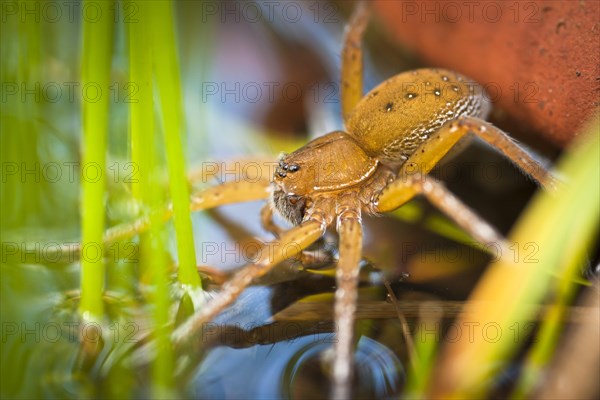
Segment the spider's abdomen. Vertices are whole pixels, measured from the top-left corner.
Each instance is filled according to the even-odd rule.
[[[370,156],[375,157],[384,162],[402,163],[425,141],[446,122],[462,116],[485,118],[490,110],[490,105],[481,86],[472,80],[454,72],[438,69],[421,69],[400,74],[388,79],[368,93],[357,105],[353,113],[347,122],[347,130]]]

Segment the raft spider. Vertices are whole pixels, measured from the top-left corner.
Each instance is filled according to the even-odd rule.
[[[386,80],[363,97],[361,39],[369,18],[368,7],[362,2],[354,13],[346,29],[342,54],[341,102],[345,131],[336,131],[315,139],[296,151],[281,158],[270,184],[233,182],[210,188],[193,196],[192,209],[205,209],[235,202],[269,199],[269,206],[263,212],[263,226],[279,237],[256,262],[241,269],[223,286],[221,291],[173,333],[174,343],[183,342],[228,306],[257,278],[265,274],[285,259],[284,248],[288,257],[298,254],[324,235],[327,228],[334,224],[339,236],[339,259],[337,267],[334,317],[337,327],[337,340],[334,347],[332,398],[349,398],[352,374],[354,319],[356,309],[358,274],[362,245],[362,216],[388,212],[400,207],[417,195],[422,195],[481,244],[494,243],[504,247],[504,238],[493,228],[473,212],[428,173],[460,140],[475,136],[484,140],[509,159],[527,175],[545,187],[553,187],[555,181],[550,173],[504,132],[484,121],[491,110],[482,88],[462,75],[447,70],[423,69],[402,73]],[[271,220],[273,209],[295,226],[287,231],[279,230]],[[289,252],[291,243],[295,243],[296,254]]]

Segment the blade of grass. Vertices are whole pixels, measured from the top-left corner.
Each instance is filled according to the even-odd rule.
[[[144,2],[137,2],[137,22],[128,24],[129,44],[129,57],[130,79],[134,84],[137,90],[137,94],[134,100],[129,103],[130,121],[131,159],[138,172],[131,184],[132,193],[139,205],[149,206],[151,196],[149,179],[151,171],[152,153],[153,155],[155,143],[153,90],[152,73],[151,42],[147,33],[151,25],[148,22],[147,13],[148,4]]]
[[[151,245],[142,247],[144,253],[142,260],[149,263],[152,274],[154,291],[152,296],[154,310],[153,315],[154,324],[153,335],[157,352],[152,364],[152,391],[155,398],[171,397],[173,385],[173,353],[170,338],[172,330],[169,323],[169,308],[170,304],[169,291],[169,281],[168,266],[165,248],[164,229],[164,223],[158,212],[150,213],[151,225],[149,238]],[[151,204],[152,210],[161,208],[162,199],[159,185],[154,185],[150,188]],[[157,176],[158,168],[153,168],[152,176]],[[155,153],[153,165],[157,166],[157,158]]]
[[[159,168],[160,161],[155,149],[156,143],[154,104],[153,92],[154,88],[152,76],[152,54],[151,39],[147,33],[151,26],[149,22],[148,13],[149,4],[145,2],[136,2],[137,12],[136,21],[128,24],[129,46],[129,65],[130,79],[138,90],[136,97],[129,105],[130,117],[130,124],[129,128],[131,159],[137,172],[131,184],[132,193],[142,217],[149,218],[149,213],[152,202],[152,189],[150,178],[154,168]],[[140,237],[140,245],[142,257],[139,267],[140,281],[146,283],[150,274],[149,261],[155,259],[144,248],[151,245],[145,232]],[[146,254],[151,258],[143,258]]]
[[[523,367],[523,371],[520,377],[515,390],[512,395],[512,399],[520,399],[529,398],[528,394],[533,390],[540,377],[543,370],[551,360],[561,332],[562,332],[569,305],[572,301],[575,294],[577,285],[572,280],[560,279],[558,287],[557,296],[555,302],[546,313],[541,326],[536,342],[533,347],[529,352]]]
[[[6,253],[5,244],[12,240],[10,230],[22,228],[30,224],[37,224],[40,218],[41,190],[35,180],[21,175],[18,170],[30,169],[35,173],[36,167],[40,161],[39,144],[40,133],[35,118],[41,110],[39,90],[31,90],[44,79],[41,73],[40,50],[42,37],[39,23],[30,18],[12,18],[7,13],[10,7],[14,9],[25,4],[7,4],[2,2],[2,21],[0,25],[0,74],[2,102],[0,106],[0,162],[2,169],[0,188],[0,234],[2,250],[2,260],[0,264],[0,323],[3,327],[11,323],[30,320],[30,296],[38,294],[30,290],[41,287],[35,285],[34,275],[23,273],[27,268],[7,268],[12,262],[5,257]],[[36,392],[32,384],[26,385],[27,373],[40,365],[23,368],[13,367],[23,364],[24,355],[31,350],[26,340],[13,341],[3,328],[0,345],[1,363],[0,385],[3,398],[35,396]],[[26,88],[28,93],[22,96],[18,88]],[[27,267],[15,263],[15,267]]]
[[[127,103],[129,114],[128,126],[130,158],[134,167],[130,184],[137,211],[136,217],[143,216],[150,219],[150,208],[153,202],[153,188],[150,181],[155,155],[155,142],[151,53],[150,41],[147,34],[149,23],[145,16],[146,2],[136,2],[136,19],[124,25],[126,29],[121,31],[117,30],[117,40],[120,33],[126,33],[129,67],[129,82],[134,85],[135,94]],[[156,250],[163,242],[154,246],[152,232],[140,234],[139,245],[138,279],[131,279],[134,269],[117,275],[128,283],[137,282],[142,285],[151,285],[145,278],[158,276],[163,279],[165,260],[164,249]],[[110,370],[106,383],[109,397],[120,398],[131,398],[133,393],[135,382],[134,370],[125,362],[117,362]],[[161,382],[156,387],[163,388],[169,385],[169,381],[161,375],[151,382]],[[165,297],[156,294],[154,307],[155,313],[164,308],[159,302]],[[154,315],[155,326],[161,326],[162,315]],[[170,359],[161,352],[160,359],[166,359]],[[159,230],[165,226],[161,224],[155,228]],[[130,293],[135,293],[137,289],[132,287]],[[161,335],[157,329],[154,335]],[[109,281],[107,285],[116,283]],[[123,324],[131,324],[130,320]],[[116,343],[117,349],[121,343]],[[164,390],[157,391],[162,394]],[[117,28],[123,28],[117,24]]]
[[[154,290],[152,298],[154,328],[152,336],[156,344],[156,352],[152,364],[152,392],[155,398],[171,397],[173,388],[173,354],[169,341],[171,330],[169,323],[169,309],[170,305],[168,263],[165,247],[165,224],[159,213],[151,210],[161,210],[163,201],[162,191],[160,154],[155,142],[152,70],[152,64],[155,59],[147,30],[152,26],[150,16],[154,4],[138,2],[139,23],[129,25],[130,41],[130,57],[131,79],[139,86],[140,102],[131,105],[131,140],[132,160],[138,167],[140,180],[132,186],[134,196],[142,206],[143,215],[151,220],[149,235],[141,235],[141,267],[145,269],[148,265]]]
[[[600,296],[598,292],[598,285],[600,281],[596,276],[594,285],[586,290],[577,302],[589,310],[587,318],[569,329],[567,334],[563,337],[555,352],[552,362],[544,373],[544,385],[540,385],[530,398],[547,400],[558,399],[590,399],[597,398],[600,391],[600,383],[598,379],[600,368],[600,318]]]
[[[7,9],[2,8],[3,14],[0,37],[2,64],[0,71],[2,82],[2,104],[0,108],[1,147],[2,175],[1,195],[2,201],[2,217],[0,221],[2,228],[21,228],[29,224],[35,225],[41,217],[44,180],[35,175],[40,159],[38,150],[41,134],[37,121],[43,109],[43,105],[39,83],[44,80],[41,46],[43,38],[41,24],[32,18],[17,18],[4,16],[4,11],[8,12],[9,7],[26,7],[25,2],[7,5]],[[26,175],[17,173],[21,169]]]
[[[559,170],[570,180],[556,194],[538,193],[511,235],[511,241],[522,248],[525,244],[532,243],[539,249],[536,255],[537,262],[505,256],[490,267],[473,293],[465,313],[456,324],[460,326],[477,326],[481,329],[473,335],[463,335],[460,339],[446,347],[437,366],[437,374],[430,394],[436,397],[453,398],[484,395],[493,379],[493,367],[506,364],[526,338],[515,334],[515,328],[523,327],[533,316],[530,305],[538,303],[548,294],[553,272],[566,279],[574,275],[573,269],[584,263],[583,255],[597,232],[600,215],[600,136],[599,116],[595,115],[586,132],[559,164]],[[482,331],[485,326],[493,326],[495,331],[493,340]]]
[[[109,114],[109,98],[108,93],[113,43],[113,20],[109,18],[111,7],[115,7],[112,0],[95,4],[102,12],[103,17],[93,21],[84,18],[83,24],[82,87],[99,87],[103,92],[99,93],[99,100],[94,102],[83,99],[83,138],[81,179],[82,197],[82,245],[84,250],[82,254],[81,285],[81,301],[79,309],[84,317],[99,318],[103,313],[103,305],[102,298],[105,280],[105,268],[103,260],[103,237],[105,222],[105,173],[107,138],[107,130]]]
[[[182,141],[183,125],[183,117],[180,72],[177,58],[172,1],[161,1],[152,2],[148,9],[152,28],[153,52],[153,58],[156,82],[158,87],[163,124],[164,142],[166,148],[170,187],[173,208],[179,263],[178,278],[182,284],[197,287],[201,287],[201,281],[196,269],[196,262],[192,226],[189,208],[189,190],[185,173],[185,166]]]
[[[582,263],[586,256],[588,246],[592,244],[593,235],[587,238],[583,238],[583,243],[578,243],[582,238],[574,234],[573,236],[566,238],[565,248],[569,248],[573,250],[565,253],[560,261],[561,268],[557,272],[558,278],[552,286],[555,295],[554,302],[545,314],[537,339],[533,347],[529,352],[523,367],[523,372],[512,395],[513,398],[526,398],[534,388],[543,370],[549,363],[553,357],[560,335],[563,330],[566,317],[568,316],[569,306],[572,302],[577,292],[578,285],[582,279],[579,273]],[[600,156],[596,167],[600,169]],[[596,136],[598,136],[598,127],[596,127]],[[589,285],[589,281],[583,283]]]
[[[419,311],[420,316],[418,326],[414,336],[415,351],[416,355],[413,363],[414,367],[410,369],[406,386],[402,398],[405,399],[415,399],[426,398],[426,392],[428,383],[434,367],[435,356],[440,340],[440,321],[443,316],[443,311],[440,306],[439,311],[432,312],[422,307]]]

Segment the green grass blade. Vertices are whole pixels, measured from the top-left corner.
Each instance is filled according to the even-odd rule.
[[[137,89],[137,93],[134,100],[129,103],[130,121],[131,158],[137,172],[132,183],[132,194],[139,204],[148,206],[150,202],[150,178],[152,157],[148,155],[153,154],[155,145],[154,136],[154,112],[152,70],[151,41],[147,31],[149,27],[147,13],[148,3],[138,1],[137,6],[138,22],[128,24],[129,46],[130,79]]]
[[[152,392],[155,398],[171,397],[173,388],[173,355],[170,343],[169,309],[170,305],[168,263],[165,250],[166,243],[164,222],[158,213],[152,210],[160,210],[163,206],[162,185],[156,183],[161,182],[160,173],[162,166],[159,151],[155,144],[155,137],[152,70],[153,56],[151,42],[148,34],[150,9],[155,4],[151,3],[137,2],[139,22],[129,25],[130,79],[138,86],[139,101],[130,105],[130,132],[132,160],[138,169],[139,180],[132,183],[132,192],[142,209],[143,215],[150,218],[150,230],[148,234],[141,237],[141,268],[150,272],[154,291],[152,296],[154,329],[153,334],[157,352],[152,364]]]
[[[184,125],[180,74],[178,65],[172,4],[169,0],[152,2],[148,10],[151,16],[150,20],[152,24],[153,56],[156,82],[160,95],[160,101],[163,125],[164,140],[167,156],[171,196],[172,200],[179,262],[178,278],[182,284],[200,287],[201,281],[196,269],[196,262],[192,226],[189,208],[189,190],[185,173],[185,158],[183,152],[183,129]]]
[[[585,231],[581,234],[565,238],[564,248],[569,250],[557,256],[559,262],[562,267],[556,272],[559,277],[552,286],[555,299],[553,304],[544,317],[536,342],[528,354],[523,368],[523,372],[513,394],[513,398],[528,398],[530,393],[538,382],[544,369],[552,359],[561,334],[564,328],[565,319],[568,315],[568,309],[576,294],[581,280],[580,270],[587,255],[587,250],[593,243],[595,234],[585,235]],[[598,132],[600,126],[594,124],[587,136],[593,139],[590,144],[598,149],[600,145]],[[598,159],[596,165],[596,172],[600,167],[600,156],[596,155]],[[592,185],[591,189],[600,190],[599,185]],[[585,221],[580,221],[580,225],[587,225]],[[586,196],[585,190],[581,190],[582,195]],[[590,172],[594,172],[590,162]],[[594,129],[596,140],[594,144]],[[591,225],[587,229],[594,229]],[[590,155],[589,161],[594,157]],[[585,184],[581,179],[580,184]]]
[[[152,364],[152,391],[155,398],[163,398],[171,396],[173,385],[173,368],[174,364],[172,346],[170,341],[171,329],[169,322],[169,308],[170,304],[169,291],[169,285],[168,262],[165,250],[164,222],[158,213],[150,213],[151,225],[149,240],[151,245],[142,246],[142,258],[143,262],[149,263],[153,279],[153,318],[154,324],[153,335],[156,345],[157,352]],[[162,198],[159,184],[150,188],[151,204],[151,209],[158,209],[162,203]],[[157,158],[155,153],[153,165],[157,166]],[[154,168],[154,173],[158,173],[158,168]]]
[[[528,394],[532,391],[542,375],[543,369],[548,365],[551,360],[559,338],[564,326],[564,320],[568,313],[568,307],[573,299],[577,285],[571,280],[559,280],[559,287],[555,304],[551,306],[544,317],[542,325],[535,344],[528,354],[520,377],[515,390],[512,395],[513,399],[529,398]]]
[[[153,168],[160,168],[155,149],[155,135],[151,48],[151,41],[147,34],[149,25],[146,15],[147,2],[136,2],[134,6],[136,11],[135,20],[125,24],[129,66],[129,84],[134,86],[135,95],[126,102],[129,113],[128,128],[130,157],[133,167],[133,173],[130,178],[131,191],[136,207],[136,217],[143,216],[150,218],[150,212],[153,201],[153,187],[150,182]],[[164,248],[156,248],[164,245],[164,241],[155,242],[163,238],[159,237],[164,226],[159,220],[156,227],[152,226],[151,231],[140,235],[139,242],[139,261],[137,265],[141,285],[149,284],[144,280],[148,277],[164,276],[165,260]],[[134,372],[125,365],[117,365],[115,374],[110,376],[109,386],[113,391],[109,396],[118,397],[131,397],[133,390]],[[159,304],[165,296],[156,295],[153,311],[161,310],[165,307]],[[157,381],[162,382],[159,387],[169,386],[169,381],[161,376]],[[162,314],[154,317],[155,326],[161,326]],[[162,354],[161,358],[170,359]],[[130,3],[124,7],[133,7]],[[154,334],[159,335],[158,330]]]
[[[415,332],[414,339],[416,358],[413,363],[414,367],[410,369],[408,376],[407,383],[402,398],[405,399],[417,399],[426,398],[426,391],[433,369],[435,360],[435,356],[440,340],[440,321],[442,314],[441,311],[438,315],[421,315],[419,321],[418,328]]]
[[[149,25],[148,12],[149,3],[143,2],[136,2],[137,9],[136,22],[128,24],[129,52],[129,72],[130,80],[137,91],[135,99],[129,103],[129,131],[131,159],[136,172],[131,183],[131,190],[140,215],[149,217],[152,189],[152,184],[150,177],[154,168],[160,168],[159,156],[154,154],[156,142],[154,102],[153,93],[154,87],[152,75],[152,55],[151,38],[148,34]],[[145,258],[139,264],[141,280],[145,281],[150,269]],[[148,235],[142,234],[140,238],[140,246],[142,250],[148,245]],[[146,260],[153,260],[152,256]]]
[[[105,190],[107,134],[109,113],[109,99],[108,92],[111,67],[113,40],[113,18],[104,17],[93,21],[84,18],[83,26],[82,87],[98,87],[103,91],[96,102],[83,100],[82,110],[83,114],[83,138],[81,182],[82,194],[82,246],[81,295],[80,312],[87,317],[100,317],[103,313],[103,305],[102,298],[105,280],[105,268],[103,260],[103,236],[105,225]],[[110,15],[110,9],[115,6],[111,0],[94,4],[101,9],[104,16]]]
[[[598,115],[595,115],[592,124],[587,127],[586,132],[559,164],[559,169],[569,181],[554,194],[543,192],[538,193],[513,231],[509,240],[522,248],[530,242],[538,248],[535,261],[521,257],[516,260],[512,256],[504,257],[489,268],[472,295],[464,314],[456,323],[460,326],[472,325],[480,329],[472,335],[464,335],[458,341],[447,346],[437,367],[438,372],[432,394],[437,396],[460,398],[484,395],[489,388],[484,382],[491,383],[498,367],[506,364],[527,339],[526,335],[515,335],[515,327],[522,328],[534,317],[532,305],[539,304],[554,285],[555,274],[567,281],[575,275],[577,270],[585,261],[585,253],[597,233],[600,210],[600,130]],[[482,331],[486,324],[493,327],[493,340]]]

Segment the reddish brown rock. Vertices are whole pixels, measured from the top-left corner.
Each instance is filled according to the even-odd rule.
[[[399,1],[377,0],[375,4],[376,13],[387,29],[399,42],[415,52],[429,64],[456,70],[473,78],[487,87],[492,100],[514,120],[559,146],[565,146],[579,131],[581,127],[598,107],[600,92],[600,1],[441,1]]]

